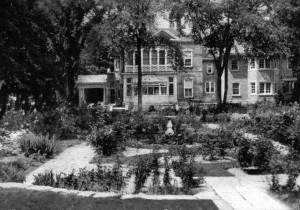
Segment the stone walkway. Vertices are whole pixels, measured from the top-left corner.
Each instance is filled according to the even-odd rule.
[[[94,165],[90,164],[89,163],[95,155],[94,151],[91,147],[86,145],[86,143],[81,143],[83,144],[76,145],[67,149],[62,153],[54,158],[50,160],[40,167],[35,170],[27,176],[26,177],[25,183],[31,185],[34,181],[34,175],[38,175],[40,173],[45,173],[43,172],[48,171],[52,170],[54,174],[66,173],[67,174],[72,173],[72,171],[77,172],[81,168],[85,168],[89,169],[95,167]]]

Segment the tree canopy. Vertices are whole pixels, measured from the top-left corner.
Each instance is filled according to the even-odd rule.
[[[227,98],[228,80],[228,63],[231,51],[237,48],[237,44],[241,45],[245,48],[245,52],[249,55],[264,55],[271,56],[282,52],[284,46],[281,37],[279,28],[274,23],[272,17],[272,1],[262,0],[253,1],[243,0],[217,0],[213,1],[207,0],[179,0],[166,3],[170,5],[170,18],[174,21],[178,23],[178,30],[182,33],[182,18],[184,18],[186,24],[189,24],[191,28],[191,36],[196,44],[201,45],[207,49],[209,54],[213,57],[217,72],[217,99],[219,104],[226,103]],[[225,75],[225,89],[223,99],[221,93],[222,80],[223,72]]]

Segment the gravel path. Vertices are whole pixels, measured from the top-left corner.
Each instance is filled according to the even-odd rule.
[[[94,151],[91,147],[86,145],[86,143],[83,143],[79,145],[76,145],[67,149],[62,153],[54,158],[50,160],[43,165],[32,172],[28,175],[26,177],[25,183],[31,185],[34,181],[34,175],[38,175],[39,173],[43,173],[46,171],[48,171],[52,170],[55,174],[66,173],[71,173],[74,169],[74,172],[78,172],[80,168],[85,168],[90,169],[96,166],[94,165],[89,163],[95,155]]]

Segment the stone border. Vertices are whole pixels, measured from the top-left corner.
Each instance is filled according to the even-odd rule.
[[[63,188],[56,188],[48,186],[29,185],[21,183],[9,182],[5,183],[0,183],[0,188],[8,189],[11,188],[15,188],[28,190],[44,192],[49,192],[60,193],[70,195],[75,195],[85,197],[98,198],[119,197],[122,199],[126,199],[139,198],[153,200],[198,200],[200,199],[195,196],[189,195],[150,195],[141,193],[137,194],[123,194],[111,192],[102,192],[88,191],[70,190]]]
[[[0,188],[8,189],[9,188],[16,188],[28,190],[45,192],[49,192],[60,193],[70,195],[75,195],[85,197],[101,198],[114,197],[119,197],[122,195],[112,192],[100,192],[88,191],[70,190],[62,188],[56,188],[48,186],[26,185],[28,184],[9,182],[5,183],[0,183]]]
[[[112,192],[99,192],[87,191],[71,190],[60,188],[55,188],[47,186],[27,185],[29,184],[10,182],[5,183],[0,183],[0,189],[2,188],[7,189],[11,188],[15,188],[34,191],[47,192],[60,193],[66,195],[74,195],[83,197],[98,198],[109,198],[118,197],[121,199],[129,199],[138,198],[152,200],[200,200],[207,199],[213,201],[217,207],[221,210],[232,210],[234,209],[223,200],[214,192],[201,192],[195,195],[150,195],[141,193],[137,194],[120,194]]]

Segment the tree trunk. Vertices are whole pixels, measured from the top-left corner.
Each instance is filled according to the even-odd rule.
[[[67,73],[67,98],[69,102],[73,103],[75,100],[74,96],[75,84],[75,73],[77,66],[75,67],[69,67]]]
[[[222,103],[222,83],[221,79],[222,75],[222,71],[221,69],[217,69],[217,87],[216,89],[217,103],[218,108]]]
[[[138,82],[137,86],[138,92],[138,110],[139,112],[142,111],[143,108],[142,103],[142,70],[141,53],[142,48],[141,44],[141,40],[138,36],[137,41],[137,53],[138,75]]]
[[[227,101],[228,85],[228,68],[229,67],[225,66],[224,73],[225,74],[224,77],[224,91],[223,100],[222,104],[225,105],[226,105]]]
[[[9,100],[9,95],[8,88],[6,84],[3,84],[0,90],[0,110],[1,108],[0,113],[0,121],[5,114],[7,108],[8,98]]]

